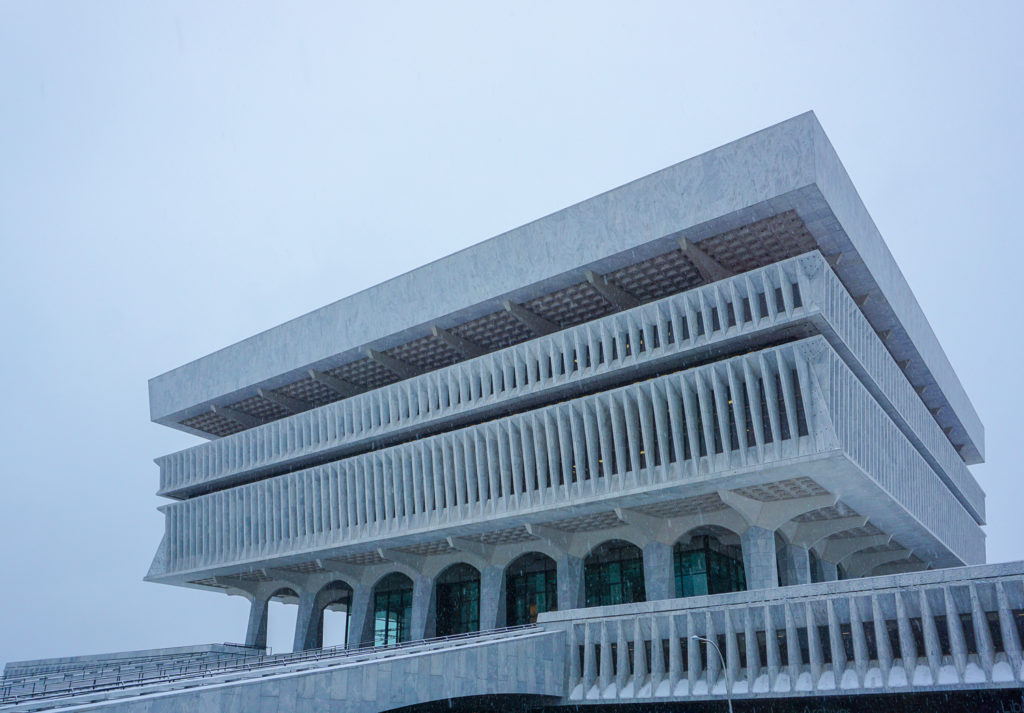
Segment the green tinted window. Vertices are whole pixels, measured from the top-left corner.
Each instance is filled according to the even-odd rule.
[[[553,559],[540,553],[533,552],[521,556],[509,565],[506,576],[506,601],[507,625],[514,626],[536,622],[538,613],[557,610],[557,582],[556,565]]]
[[[374,646],[387,646],[410,640],[411,611],[413,594],[412,583],[406,576],[397,573],[384,578],[377,586],[374,593]]]
[[[603,544],[594,550],[586,560],[584,576],[585,580],[585,598],[587,607],[627,603],[641,602],[646,600],[644,584],[642,554],[639,548],[620,540]]]
[[[746,590],[745,577],[741,552],[738,547],[722,545],[717,538],[710,536],[693,537],[686,546],[677,544],[674,549],[674,563],[676,596],[684,597]]]
[[[479,631],[480,580],[478,571],[467,565],[455,565],[447,570],[439,577],[437,585],[437,605],[436,632],[438,636],[444,636]]]

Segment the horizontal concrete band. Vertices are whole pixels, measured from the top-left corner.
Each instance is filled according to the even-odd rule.
[[[418,537],[456,527],[549,518],[561,508],[610,509],[621,495],[682,484],[701,483],[712,493],[719,485],[706,485],[710,478],[755,471],[764,480],[766,465],[844,451],[872,486],[853,485],[824,468],[821,480],[837,479],[868,518],[877,511],[887,523],[928,545],[937,561],[950,552],[954,561],[980,562],[980,529],[825,340],[816,337],[418,441],[164,506],[167,530],[149,578],[165,580],[229,565],[332,550],[411,535]],[[861,451],[876,451],[880,432],[894,448],[894,458],[863,459]],[[830,404],[837,396],[848,400],[850,406]],[[878,497],[881,486],[893,500]]]
[[[977,567],[833,582],[780,589],[540,614],[542,626],[565,628],[569,664],[568,701],[603,703],[639,699],[678,699],[801,693],[859,693],[893,689],[1018,684],[1023,674],[1020,632],[1016,615],[1024,606],[1021,562],[993,570]]]
[[[839,277],[858,294],[874,295],[867,314],[876,330],[898,327],[907,337],[901,348],[922,362],[965,438],[969,463],[983,458],[984,434],[980,421],[910,290],[813,114],[808,113],[601,195],[342,300],[150,380],[152,420],[170,424],[189,409],[261,386],[271,387],[344,354],[370,347],[384,349],[417,335],[426,335],[431,324],[447,325],[457,314],[481,315],[499,308],[501,299],[513,299],[527,287],[544,284],[557,288],[577,279],[581,270],[609,267],[633,251],[663,250],[674,237],[683,234],[694,240],[786,210],[796,209],[824,253],[852,256],[839,267]]]
[[[466,420],[482,420],[542,399],[553,401],[613,379],[634,378],[705,358],[713,350],[745,350],[779,335],[815,331],[824,334],[875,395],[895,422],[980,524],[984,518],[984,493],[868,322],[820,254],[810,253],[449,367],[159,458],[162,496],[183,497],[204,489],[219,488],[314,459],[337,458],[396,440],[409,440],[443,427],[451,428]]]

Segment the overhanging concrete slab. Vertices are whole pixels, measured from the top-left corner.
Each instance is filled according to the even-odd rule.
[[[595,197],[404,274],[261,333],[149,380],[151,419],[170,426],[216,402],[222,404],[251,395],[258,387],[274,388],[302,377],[309,368],[323,369],[360,355],[368,348],[383,350],[430,333],[432,324],[444,328],[501,309],[503,301],[519,301],[578,282],[581,268],[603,273],[635,261],[637,255],[652,256],[670,250],[680,236],[698,244],[704,238],[788,210],[796,210],[825,255],[843,255],[835,270],[853,295],[874,294],[863,310],[877,330],[900,329],[903,349],[922,383],[934,384],[953,434],[968,462],[979,462],[984,456],[984,432],[982,424],[921,309],[815,116],[809,112]]]

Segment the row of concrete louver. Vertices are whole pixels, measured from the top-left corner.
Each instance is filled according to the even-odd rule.
[[[1021,640],[1024,629],[1024,591],[1019,571],[1011,576],[977,577],[986,566],[929,573],[808,586],[782,597],[726,595],[716,603],[694,602],[682,610],[665,606],[661,612],[621,614],[609,608],[604,618],[587,622],[564,622],[568,629],[570,700],[675,697],[829,691],[857,692],[906,687],[954,687],[967,684],[1018,685],[1024,675]],[[695,636],[715,642],[709,646]],[[748,601],[729,602],[729,597]]]
[[[251,478],[262,472],[286,470],[311,457],[341,457],[386,444],[416,438],[427,432],[502,415],[528,396],[534,400],[546,393],[552,401],[615,379],[638,378],[705,354],[712,345],[725,350],[725,342],[752,339],[803,324],[802,330],[820,331],[853,356],[853,366],[878,387],[887,411],[978,521],[984,518],[984,494],[947,438],[852,299],[819,254],[811,253],[696,289],[418,377],[159,458],[162,494],[186,496],[197,488],[226,487],[236,478]]]
[[[397,533],[420,527],[481,520],[529,506],[557,507],[590,496],[757,463],[767,463],[811,452],[815,447],[803,403],[812,390],[803,342],[775,348],[520,414],[165,506],[170,571],[213,565],[257,556],[356,540],[369,534]]]
[[[804,314],[802,295],[808,288],[808,271],[813,267],[796,258],[731,278],[413,378],[159,458],[162,492],[168,493],[242,472],[264,468],[306,455],[339,448],[357,448],[368,442],[478,411],[496,403],[507,410],[516,400],[570,384],[577,387],[596,377],[658,361],[731,336],[763,329]]]

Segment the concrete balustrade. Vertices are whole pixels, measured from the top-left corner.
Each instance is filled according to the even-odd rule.
[[[866,693],[904,689],[928,690],[965,686],[1018,686],[1024,678],[1021,650],[1024,616],[1024,563],[1018,562],[798,586],[769,591],[747,592],[542,614],[541,626],[566,630],[568,668],[567,703],[703,699],[730,696],[740,698],[794,694]],[[723,651],[724,670],[712,650],[693,636],[711,639]]]
[[[984,516],[984,495],[963,461],[824,258],[816,252],[796,257],[403,381],[155,459],[160,468],[160,495],[179,498],[295,468],[313,459],[338,458],[498,415],[520,407],[558,399],[620,379],[658,373],[707,357],[710,351],[746,350],[755,347],[769,335],[819,333],[825,336],[950,490],[981,523]]]
[[[389,539],[423,529],[442,528],[439,534],[458,536],[462,527],[487,523],[489,530],[529,519],[555,521],[564,506],[577,514],[619,507],[627,495],[643,490],[646,502],[739,488],[753,467],[779,478],[806,472],[827,490],[831,485],[843,492],[843,501],[887,532],[900,530],[903,547],[926,555],[930,562],[954,564],[981,560],[982,533],[959,501],[939,484],[933,470],[823,338],[815,337],[380,451],[163,506],[167,522],[165,541],[149,578],[197,578],[210,569],[229,565],[272,566],[275,559],[291,556],[331,557],[353,546],[392,547]],[[741,514],[746,527],[775,531],[784,524],[769,506],[727,495],[729,506]],[[860,471],[859,481],[839,480],[845,466],[809,466],[814,458],[840,458]],[[877,506],[878,486],[890,494],[913,518]],[[775,547],[751,531],[750,550]],[[751,581],[771,587],[778,575],[767,572]],[[885,459],[878,456],[874,443],[890,443]]]

